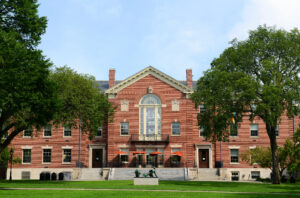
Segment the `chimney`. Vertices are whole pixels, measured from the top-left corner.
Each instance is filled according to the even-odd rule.
[[[109,68],[109,88],[110,88],[115,85],[115,69],[111,68],[110,70]]]
[[[191,88],[192,88],[193,84],[193,82],[192,77],[193,77],[192,73],[192,69],[186,69],[186,78],[187,86]]]

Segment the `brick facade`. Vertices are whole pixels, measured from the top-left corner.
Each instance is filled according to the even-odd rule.
[[[222,149],[219,142],[212,144],[199,135],[199,129],[197,125],[197,114],[199,110],[195,108],[193,102],[188,98],[190,89],[193,85],[192,76],[192,70],[186,70],[187,82],[177,81],[153,68],[149,67],[123,81],[115,81],[115,70],[110,70],[109,75],[109,83],[106,81],[102,81],[101,87],[105,87],[104,82],[109,84],[105,90],[108,96],[110,102],[117,106],[113,122],[103,127],[102,137],[95,137],[91,142],[86,135],[81,135],[80,156],[81,167],[112,167],[116,166],[131,167],[137,166],[137,155],[132,154],[136,151],[144,152],[141,166],[147,166],[147,156],[149,152],[157,151],[161,153],[160,166],[167,167],[173,166],[171,165],[172,152],[177,151],[181,152],[182,154],[179,166],[190,167],[202,167],[213,168],[221,159],[221,149],[222,153],[223,168],[247,168],[254,167],[241,160],[240,154],[255,146],[269,146],[269,142],[264,123],[261,119],[256,119],[252,122],[258,125],[258,137],[251,137],[250,132],[250,121],[246,116],[238,128],[238,135],[235,137],[230,137],[228,142],[222,142]],[[23,157],[23,149],[31,149],[31,162],[14,165],[14,168],[75,168],[78,160],[79,144],[79,130],[72,128],[72,137],[64,137],[63,127],[52,127],[52,137],[44,137],[42,132],[38,132],[34,131],[32,137],[23,137],[23,134],[19,134],[14,140],[11,145],[15,150],[14,156]],[[148,94],[153,94],[159,98],[161,111],[160,115],[161,123],[161,135],[157,134],[160,137],[154,141],[152,139],[140,140],[140,118],[141,99]],[[299,126],[300,122],[299,118],[295,117],[294,121],[283,115],[279,128],[279,135],[277,139],[278,144],[281,145],[285,142],[285,139],[291,137],[295,128]],[[238,163],[230,163],[230,149],[237,149],[239,154]],[[51,163],[43,163],[43,149],[51,149]],[[63,163],[63,149],[71,149],[71,163]],[[180,123],[180,135],[172,135],[172,122]],[[128,123],[129,127],[128,135],[121,135],[121,122]],[[124,163],[120,163],[120,151],[127,152],[128,158]],[[101,162],[97,164],[97,159]]]

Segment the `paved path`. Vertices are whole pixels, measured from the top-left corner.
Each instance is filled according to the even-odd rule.
[[[58,190],[77,191],[132,191],[151,192],[183,192],[202,193],[217,193],[236,194],[257,194],[276,195],[300,195],[300,193],[272,192],[242,192],[222,191],[213,191],[193,190],[156,190],[136,189],[97,189],[79,188],[0,188],[0,190]]]

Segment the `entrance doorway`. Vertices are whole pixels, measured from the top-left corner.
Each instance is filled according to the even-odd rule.
[[[209,149],[199,149],[198,152],[199,157],[198,155],[199,162],[199,168],[209,168]]]
[[[103,149],[92,149],[92,168],[101,168],[103,165]]]

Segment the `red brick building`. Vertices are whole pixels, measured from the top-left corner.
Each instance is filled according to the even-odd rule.
[[[220,162],[223,161],[223,167],[231,171],[246,168],[251,169],[256,168],[241,160],[240,154],[256,146],[269,146],[269,141],[263,120],[257,119],[251,122],[245,117],[242,123],[238,126],[237,130],[233,130],[228,142],[212,144],[203,138],[197,124],[197,114],[201,108],[196,109],[189,97],[196,83],[192,78],[192,70],[186,69],[186,81],[178,81],[150,66],[122,81],[115,81],[115,70],[111,69],[109,73],[109,81],[99,81],[99,85],[113,104],[117,106],[113,122],[99,128],[98,135],[91,142],[86,135],[79,136],[79,131],[69,126],[57,128],[50,125],[45,127],[42,132],[28,130],[16,137],[11,145],[15,150],[14,155],[22,158],[22,163],[13,167],[14,178],[21,178],[30,172],[30,178],[38,178],[40,173],[45,170],[58,171],[72,171],[74,178],[76,167],[90,168],[113,167],[148,167],[152,166],[163,167],[210,168],[220,167]],[[282,145],[287,137],[291,137],[300,123],[299,118],[289,119],[284,115],[278,127],[278,144]]]

